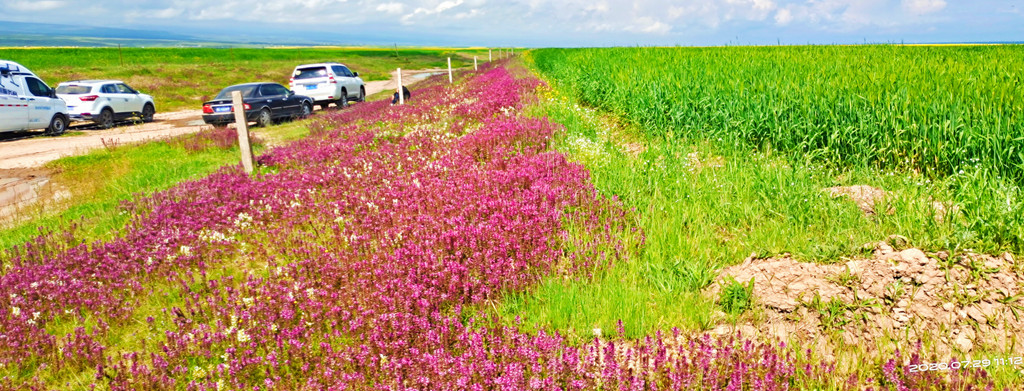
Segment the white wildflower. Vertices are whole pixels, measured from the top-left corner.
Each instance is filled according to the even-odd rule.
[[[309,288],[305,290],[307,297],[311,297],[315,295],[316,291],[314,288]]]
[[[38,287],[39,285],[39,283],[38,282],[34,282],[30,284],[30,287],[33,288],[33,289]]]
[[[242,302],[247,306],[252,306],[254,303],[254,298],[250,297],[246,297],[242,299]]]
[[[601,337],[602,335],[602,329],[600,328],[594,328],[592,331],[593,335],[596,337]]]
[[[225,384],[223,379],[219,379],[216,384],[216,389],[219,391],[223,390]]]
[[[270,327],[271,331],[274,332],[278,331],[278,326],[275,324],[271,324]]]
[[[253,216],[247,213],[241,212],[234,221],[234,225],[239,228],[246,228],[250,226],[253,221]]]
[[[16,317],[20,316],[21,312],[20,308],[16,307],[12,307],[11,311],[13,316]]]
[[[194,366],[193,369],[193,374],[195,378],[200,379],[205,378],[206,376],[206,371],[202,368],[198,366]]]
[[[190,256],[192,255],[192,251],[191,247],[187,246],[181,246],[179,249],[179,253],[184,256]]]
[[[239,329],[237,332],[237,338],[238,342],[244,342],[242,343],[249,341],[250,337],[245,331],[244,329]]]

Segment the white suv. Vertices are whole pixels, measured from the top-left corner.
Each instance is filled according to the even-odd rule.
[[[361,102],[365,100],[365,86],[363,80],[359,78],[357,72],[353,72],[343,64],[337,63],[303,64],[296,67],[288,85],[295,93],[311,97],[322,108],[326,108],[328,104],[333,102],[339,107],[346,107],[349,101]]]
[[[152,96],[140,93],[119,80],[79,80],[60,83],[56,89],[57,95],[67,103],[71,119],[78,121],[91,121],[104,128],[110,128],[118,121],[136,117],[145,122],[151,122],[155,113],[155,104]]]
[[[35,74],[17,63],[0,60],[0,132],[8,132],[39,129],[46,129],[47,134],[54,135],[62,134],[66,131],[68,123],[68,111],[64,101],[57,97],[53,90]]]

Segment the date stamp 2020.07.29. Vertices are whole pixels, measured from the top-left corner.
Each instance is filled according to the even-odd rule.
[[[1006,358],[956,361],[933,363],[927,363],[912,365],[909,366],[909,372],[917,372],[941,370],[951,370],[977,368],[986,368],[992,366],[1017,365],[1024,365],[1024,357],[1010,357]]]

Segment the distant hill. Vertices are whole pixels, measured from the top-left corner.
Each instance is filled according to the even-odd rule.
[[[143,30],[70,25],[58,24],[0,21],[0,42],[1,46],[13,46],[7,38],[19,38],[18,41],[29,42],[34,39],[53,40],[60,40],[60,38],[101,38],[152,41],[200,41],[197,37],[164,31]]]
[[[189,35],[158,30],[150,30],[67,25],[63,24],[15,22],[0,20],[0,47],[42,47],[65,46],[88,47],[115,47],[119,45],[139,47],[259,47],[269,45],[294,45],[301,46],[321,44],[338,44],[332,41],[322,42],[316,39],[306,39],[299,33],[288,36],[266,36],[256,37],[218,31],[200,31],[193,35]]]

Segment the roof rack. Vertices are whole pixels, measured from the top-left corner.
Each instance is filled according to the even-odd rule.
[[[12,63],[5,63],[0,69],[0,75],[4,76],[8,76],[12,74],[29,74],[22,70],[20,66],[14,65],[14,67],[12,70]]]

